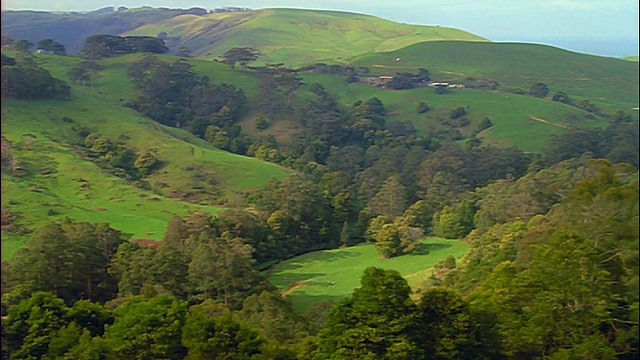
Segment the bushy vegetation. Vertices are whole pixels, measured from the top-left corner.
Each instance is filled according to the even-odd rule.
[[[69,100],[18,99],[11,87],[3,98],[2,174],[3,178],[3,235],[20,232],[29,241],[2,265],[3,356],[9,358],[200,358],[209,357],[272,359],[405,358],[518,359],[535,357],[625,359],[638,355],[638,122],[620,110],[607,126],[554,126],[558,132],[539,153],[527,153],[515,146],[489,144],[481,135],[505,123],[477,108],[499,106],[482,100],[502,98],[588,114],[603,121],[599,108],[586,99],[575,102],[558,91],[548,100],[549,87],[536,80],[527,95],[483,92],[495,84],[467,78],[476,88],[459,97],[457,91],[409,102],[412,116],[432,117],[441,128],[419,133],[409,120],[391,121],[399,98],[425,89],[406,89],[407,82],[426,81],[433,72],[420,68],[417,76],[400,72],[392,91],[344,80],[360,71],[342,67],[343,75],[303,74],[281,63],[248,67],[258,53],[239,48],[227,54],[226,64],[192,65],[190,60],[154,55],[103,58],[88,50],[79,57],[26,57],[34,74],[42,61],[54,76],[71,79]],[[300,289],[315,273],[301,275],[292,259],[303,254],[326,268],[357,251],[366,248],[377,266],[351,265],[361,274],[360,287],[327,296],[308,295],[296,313],[288,292]],[[162,203],[162,241],[131,237],[111,225],[148,208],[140,200]],[[406,276],[389,266],[430,251],[428,235],[463,240],[470,250],[463,256],[453,251]],[[72,206],[109,221],[84,221],[59,215],[78,214],[65,209],[65,201],[83,198]],[[27,205],[47,210],[43,221],[21,222]],[[126,203],[138,196],[135,204],[111,213],[95,205]],[[288,138],[276,133],[283,123],[295,124],[296,132]],[[104,43],[123,39],[97,36],[88,48],[108,47]],[[3,69],[19,66],[21,60],[3,56]],[[211,205],[224,198],[226,208],[213,215]],[[131,228],[144,229],[143,217],[131,219]],[[210,194],[224,186],[227,197]],[[192,201],[170,203],[168,196]],[[459,101],[477,96],[472,106]],[[121,89],[116,100],[107,89]],[[4,200],[8,190],[21,196]],[[91,107],[110,110],[98,115]],[[220,155],[215,163],[206,153]],[[248,156],[233,156],[216,148]],[[549,121],[529,115],[540,124]],[[240,126],[253,120],[250,130]],[[202,71],[209,65],[219,72]]]
[[[28,52],[23,52],[18,54],[18,59],[3,55],[2,53],[2,64],[1,69],[2,73],[1,94],[2,99],[14,98],[15,99],[28,99],[30,100],[48,98],[68,98],[70,95],[70,88],[65,82],[55,78],[45,69],[36,65],[35,61]]]

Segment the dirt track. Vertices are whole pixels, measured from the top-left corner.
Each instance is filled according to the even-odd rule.
[[[558,124],[552,123],[544,119],[540,118],[530,115],[529,117],[533,120],[547,124],[561,128],[566,129],[570,128],[569,127],[561,124]]]
[[[297,287],[302,286],[303,286],[305,282],[304,280],[300,280],[291,284],[285,288],[281,291],[281,296],[285,296],[291,291]]]

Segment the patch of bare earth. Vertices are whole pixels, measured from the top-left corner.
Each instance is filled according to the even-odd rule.
[[[305,281],[304,280],[300,280],[291,284],[285,288],[281,291],[281,295],[284,297],[285,296],[294,289],[298,287],[301,287],[305,285]]]
[[[0,212],[0,219],[1,231],[4,232],[9,232],[15,230],[15,227],[13,223],[16,218],[16,214],[10,210],[2,209]]]
[[[547,120],[530,115],[529,117],[533,120],[543,123],[558,127],[563,129],[567,129],[570,127],[560,124],[558,124],[550,122]]]

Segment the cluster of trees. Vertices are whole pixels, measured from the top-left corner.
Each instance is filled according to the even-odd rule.
[[[194,73],[190,64],[184,59],[179,59],[171,63],[164,62],[149,54],[129,67],[129,73],[139,91],[127,105],[156,121],[165,125],[187,129],[192,133],[203,138],[207,138],[207,131],[212,135],[208,136],[212,141],[220,130],[224,131],[229,144],[236,138],[240,137],[240,128],[235,123],[246,109],[247,99],[243,91],[232,85],[224,84],[220,85],[210,84],[208,77],[204,76],[199,78]],[[247,141],[243,137],[237,141]]]
[[[38,41],[36,44],[36,49],[38,50],[42,50],[42,51],[54,54],[65,54],[66,51],[64,45],[58,42],[53,40],[53,39],[48,38]]]
[[[430,80],[430,75],[429,71],[421,67],[416,74],[403,72],[396,73],[390,81],[386,85],[386,87],[392,89],[397,90],[401,90],[414,88],[418,86],[426,86]]]
[[[285,146],[277,146],[274,141],[265,141],[251,145],[246,154],[296,169],[319,185],[330,207],[326,214],[334,214],[327,221],[333,234],[343,229],[343,237],[350,243],[378,240],[380,255],[384,257],[400,255],[413,249],[416,234],[434,232],[433,226],[441,220],[433,214],[441,214],[444,206],[454,208],[478,187],[484,186],[493,180],[524,175],[532,158],[513,148],[502,149],[483,145],[479,140],[469,141],[465,149],[449,142],[439,142],[433,137],[418,137],[409,123],[386,124],[386,110],[383,103],[377,98],[357,102],[345,110],[318,83],[304,87],[314,95],[303,104],[300,122],[306,132]],[[286,87],[281,84],[280,91],[271,91],[272,97],[280,96],[282,103],[286,104]],[[286,76],[293,77],[295,73],[275,67],[272,71],[280,73],[276,80]],[[468,220],[461,231],[455,232],[457,238],[465,235],[472,229]],[[467,110],[460,108],[452,112],[452,117],[462,119]],[[420,212],[419,221],[415,221],[406,212]],[[274,89],[276,81],[271,76],[269,89]],[[319,200],[308,200],[314,203],[323,203]],[[278,193],[275,189],[266,193]],[[487,128],[492,123],[487,119]],[[473,217],[473,212],[464,218]]]
[[[66,53],[65,47],[60,43],[49,38],[43,39],[39,41],[35,45],[31,42],[25,39],[14,40],[8,37],[3,37],[3,46],[9,45],[15,50],[19,52],[30,52],[34,50],[40,50],[46,53],[57,54],[61,55]]]
[[[25,248],[18,251],[10,261],[2,263],[2,344],[3,358],[165,358],[172,359],[195,358],[249,358],[272,359],[284,354],[291,359],[295,358],[295,343],[305,336],[316,333],[323,325],[322,317],[330,306],[320,304],[313,307],[307,318],[294,313],[289,302],[282,298],[254,267],[253,249],[250,243],[260,239],[259,233],[266,230],[249,212],[232,212],[216,218],[196,213],[188,219],[173,218],[160,246],[144,247],[125,241],[123,235],[104,224],[73,223],[69,221],[47,224],[35,233]]]
[[[53,77],[47,69],[37,66],[32,56],[26,52],[21,52],[14,58],[2,54],[1,65],[2,78],[1,83],[1,98],[6,99],[10,98],[28,100],[48,98],[69,98],[70,94],[70,87],[63,81]]]
[[[491,330],[484,328],[487,324],[481,316],[473,312],[468,302],[454,292],[440,287],[434,287],[423,293],[417,303],[410,298],[412,292],[405,279],[395,270],[385,270],[372,267],[366,269],[361,279],[361,287],[354,290],[353,295],[336,303],[328,314],[326,324],[310,347],[313,357],[302,357],[317,359],[488,359],[499,356],[493,345]]]
[[[501,195],[501,203],[495,203],[496,189],[481,190],[480,207],[495,214],[504,210],[506,217],[494,220],[490,226],[474,230],[467,238],[471,248],[461,261],[445,266],[445,288],[429,286],[417,304],[410,300],[405,281],[396,274],[378,269],[367,269],[362,279],[362,287],[355,290],[352,297],[338,302],[329,313],[326,327],[319,333],[317,358],[441,358],[478,359],[546,357],[556,359],[574,358],[629,359],[638,356],[640,342],[638,331],[638,170],[626,164],[612,164],[605,160],[576,160],[531,174],[510,186],[510,193]],[[528,213],[513,213],[521,204],[504,205],[529,197],[529,204],[538,203],[537,210],[530,205]]]
[[[463,83],[465,87],[471,89],[488,90],[492,91],[497,89],[499,86],[498,82],[492,80],[488,80],[478,79],[471,77],[466,77]]]
[[[334,64],[328,65],[324,63],[317,63],[310,65],[301,67],[297,69],[298,72],[303,73],[313,73],[328,74],[337,75],[356,76],[367,75],[370,71],[370,69],[366,67],[359,67],[347,66],[338,64]]]
[[[78,223],[66,221],[60,223],[51,223],[44,226],[34,233],[26,247],[19,249],[8,264],[3,262],[3,292],[11,292],[19,298],[41,291],[50,292],[70,304],[82,299],[98,302],[103,302],[113,299],[118,291],[118,283],[108,272],[111,260],[125,239],[120,232],[111,228],[105,223],[100,224]]]
[[[638,154],[640,149],[638,137],[638,128],[637,124],[622,122],[614,123],[604,129],[598,128],[569,128],[559,135],[552,136],[542,153],[549,164],[553,164],[561,161],[580,156],[585,153],[589,153],[598,158],[605,158],[615,163],[622,162],[628,163],[637,168],[639,164]]]
[[[165,53],[168,49],[165,45],[165,41],[157,37],[145,36],[119,36],[103,34],[90,35],[85,39],[85,43],[83,47],[80,51],[80,55],[88,58],[97,59],[116,54],[136,53],[140,52],[147,53]]]
[[[312,305],[302,316],[294,313],[289,302],[275,291],[256,269],[256,263],[285,258],[310,250],[340,246],[350,212],[338,183],[349,181],[338,174],[324,175],[318,183],[299,176],[271,182],[247,199],[256,211],[228,210],[214,217],[199,212],[186,219],[172,217],[162,242],[146,247],[124,241],[122,235],[104,224],[71,223],[47,224],[9,261],[3,263],[3,348],[8,357],[73,357],[81,353],[110,358],[159,357],[175,359],[209,356],[298,359],[363,358],[487,358],[579,358],[589,355],[604,359],[628,359],[638,355],[637,284],[638,198],[637,167],[582,157],[530,171],[521,177],[494,181],[452,206],[437,207],[422,199],[403,210],[408,202],[396,201],[394,189],[402,187],[397,176],[387,180],[358,220],[354,230],[364,224],[363,238],[369,237],[391,257],[405,252],[401,239],[433,219],[436,235],[466,236],[471,250],[458,262],[452,259],[440,267],[445,273],[431,281],[447,287],[428,286],[415,300],[406,281],[396,271],[368,268],[353,295],[334,304],[325,301]],[[438,165],[448,165],[451,161],[437,161]]]
[[[591,103],[589,99],[584,98],[577,101],[574,100],[569,97],[565,91],[557,91],[551,96],[551,100],[573,106],[592,114],[608,119],[615,124],[627,124],[632,123],[631,115],[621,110],[618,110],[612,114],[602,112],[595,104]],[[549,89],[546,84],[540,82],[533,84],[528,93],[528,95],[540,98],[545,98],[549,93]],[[524,95],[525,91],[519,91],[515,93]]]
[[[294,97],[296,93],[303,85],[302,79],[297,76],[297,72],[280,64],[267,64],[266,66],[253,68],[259,81],[257,98],[255,102],[255,106],[265,117],[271,121],[282,119],[291,118],[292,113],[294,113]]]
[[[86,155],[91,158],[95,159],[98,164],[115,170],[114,175],[134,180],[148,176],[161,166],[161,162],[157,157],[153,149],[148,149],[139,155],[125,146],[122,142],[114,143],[108,137],[99,135],[91,132],[85,136],[82,144],[87,151]],[[81,136],[85,134],[86,130],[80,130]]]
[[[24,299],[13,298],[3,312],[2,352],[4,358],[54,358],[67,359],[90,358],[113,359],[128,358],[203,359],[310,359],[365,358],[476,358],[491,348],[483,343],[477,317],[472,316],[469,305],[456,293],[437,287],[422,295],[419,303],[415,304],[410,297],[411,291],[405,280],[394,270],[368,268],[361,279],[362,286],[354,291],[353,297],[344,300],[332,307],[330,303],[323,303],[301,316],[291,312],[290,305],[278,295],[266,291],[246,299],[241,310],[235,311],[209,299],[193,304],[165,294],[132,296],[112,301],[104,305],[81,299],[69,305],[50,292],[36,292]]]
[[[493,315],[492,329],[500,334],[496,347],[504,357],[529,358],[546,355],[555,358],[631,358],[638,355],[638,198],[637,169],[625,164],[612,164],[604,160],[590,160],[564,164],[553,169],[539,171],[533,178],[523,179],[503,190],[489,189],[481,204],[484,213],[498,214],[508,199],[527,199],[527,211],[523,213],[512,207],[493,225],[476,229],[467,238],[471,249],[445,279],[445,283],[465,296],[477,311]],[[556,206],[549,206],[552,196],[556,197]]]

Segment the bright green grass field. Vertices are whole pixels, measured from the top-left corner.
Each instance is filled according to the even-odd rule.
[[[69,150],[61,140],[69,125],[54,117],[49,118],[46,111],[56,112],[45,105],[59,106],[58,102],[40,102],[37,106],[28,102],[10,101],[2,104],[2,133],[13,145],[12,153],[19,159],[20,164],[27,172],[26,176],[2,172],[2,207],[18,213],[17,223],[21,228],[35,229],[52,220],[68,217],[77,221],[106,222],[134,238],[160,239],[166,230],[166,225],[172,214],[186,215],[195,211],[216,212],[219,207],[197,205],[166,198],[130,185],[127,181],[104,173],[96,164],[82,159],[75,153]],[[29,235],[8,232],[2,234],[2,259],[8,259],[28,239]],[[74,112],[62,112],[76,119]]]
[[[427,87],[405,90],[391,90],[359,84],[345,84],[343,77],[330,75],[304,74],[303,78],[307,84],[318,83],[345,105],[352,104],[357,100],[365,101],[370,98],[377,97],[381,100],[388,112],[387,122],[400,121],[411,121],[420,135],[440,127],[434,119],[438,117],[448,119],[450,111],[461,106],[468,110],[467,118],[472,122],[466,129],[462,129],[463,134],[468,135],[485,116],[492,120],[495,125],[479,134],[487,143],[499,146],[513,145],[524,151],[537,152],[544,148],[551,135],[559,134],[567,127],[606,127],[610,122],[599,117],[589,118],[589,114],[575,107],[544,99],[507,93],[468,89],[455,89],[444,95],[437,95],[432,87]],[[419,102],[424,102],[432,109],[424,114],[417,113],[416,108]],[[543,122],[533,118],[548,121]]]
[[[375,75],[392,75],[396,72],[413,71],[418,68],[424,68],[430,70],[432,81],[462,83],[466,77],[488,80],[495,80],[502,86],[519,87],[527,93],[533,84],[541,82],[547,85],[551,95],[557,91],[563,91],[575,102],[585,97],[608,113],[620,109],[630,113],[632,108],[638,106],[638,95],[639,91],[637,63],[612,58],[576,53],[544,45],[517,43],[501,43],[453,41],[421,42],[392,52],[361,55],[349,62],[353,66],[368,66]]]
[[[188,203],[168,197],[173,191],[199,191],[213,188],[210,184],[213,180],[223,192],[230,194],[241,190],[259,188],[270,179],[285,177],[290,171],[277,165],[219,150],[184,130],[166,127],[141,116],[134,111],[122,106],[122,99],[129,99],[132,93],[132,84],[124,74],[126,63],[136,57],[124,57],[104,60],[104,69],[95,80],[93,89],[72,84],[72,100],[2,101],[2,134],[12,145],[11,155],[17,158],[25,173],[16,174],[2,170],[2,208],[19,214],[14,223],[25,232],[2,232],[2,259],[7,259],[28,240],[29,233],[47,222],[68,217],[76,221],[107,222],[113,227],[135,238],[161,239],[172,214],[185,216],[196,211],[217,212],[221,207]],[[154,148],[164,166],[146,179],[154,191],[143,190],[120,178],[110,175],[92,162],[83,159],[73,151],[69,142],[73,135],[72,126],[82,125],[99,134],[124,144],[138,153]],[[72,57],[38,56],[38,62],[55,76],[65,80],[68,67],[79,59]],[[64,121],[63,117],[71,118],[73,122]]]
[[[354,289],[360,286],[360,278],[366,268],[372,266],[388,269],[394,269],[407,279],[410,285],[415,288],[432,273],[430,269],[449,255],[459,258],[467,251],[468,245],[462,241],[437,238],[428,238],[421,240],[422,246],[415,253],[394,258],[386,259],[379,258],[374,244],[366,244],[345,248],[308,253],[280,263],[273,268],[269,281],[281,290],[297,282],[303,282],[287,293],[291,298],[294,310],[298,313],[303,313],[309,304],[318,301],[327,299],[335,301],[350,295]]]
[[[146,25],[127,33],[127,35],[155,35],[162,31],[166,32],[170,38],[178,38],[181,44],[194,51],[194,55],[206,59],[216,58],[230,48],[248,46],[258,49],[262,55],[258,63],[276,63],[281,62],[296,66],[320,61],[335,62],[340,59],[370,52],[394,50],[422,41],[456,40],[479,41],[487,41],[480,37],[461,30],[443,27],[402,24],[367,15],[335,11],[314,11],[298,9],[264,9],[247,12],[235,13],[210,14],[206,16],[180,16],[157,23]]]

